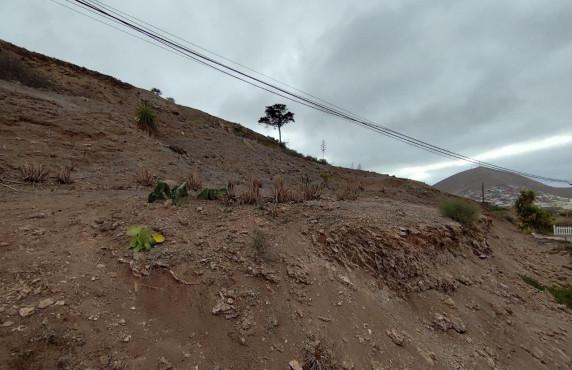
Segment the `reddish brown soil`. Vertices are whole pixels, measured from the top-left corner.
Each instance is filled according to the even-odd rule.
[[[534,369],[571,368],[572,315],[568,307],[556,303],[553,297],[526,284],[521,275],[532,276],[547,285],[571,283],[571,258],[555,241],[541,241],[519,233],[512,224],[485,211],[472,229],[440,216],[437,205],[445,195],[424,184],[388,176],[327,166],[285,154],[272,141],[247,129],[193,109],[172,104],[147,92],[101,75],[0,42],[0,53],[14,54],[55,84],[49,89],[34,89],[15,82],[0,81],[0,200],[3,206],[0,215],[0,367],[22,369],[288,369],[293,359],[303,365],[312,352],[326,368],[359,369],[491,368]],[[242,192],[253,175],[263,182],[262,198],[257,205],[198,200],[191,196],[179,207],[160,202],[148,204],[145,199],[152,189],[138,184],[135,177],[144,168],[159,178],[181,182],[191,170],[198,172],[205,186],[224,187],[228,178],[239,179],[238,193]],[[291,189],[300,186],[302,175],[318,180],[320,172],[332,172],[332,180],[320,200],[273,205],[270,199],[271,178],[280,174]],[[126,228],[141,223],[165,234],[166,241],[145,254],[127,251]],[[159,117],[159,134],[151,138],[135,127],[134,110],[142,99],[152,103]],[[53,174],[43,183],[33,185],[22,181],[18,168],[26,163],[44,164]],[[363,184],[358,200],[336,200],[335,194],[347,183]],[[62,165],[73,165],[74,184],[58,184],[55,176]],[[268,243],[257,250],[254,245],[255,230],[269,235]],[[187,151],[185,155],[173,152],[174,145]]]

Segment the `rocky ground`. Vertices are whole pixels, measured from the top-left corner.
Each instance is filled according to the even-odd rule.
[[[556,241],[539,239],[520,233],[512,224],[484,210],[475,227],[466,227],[439,215],[438,203],[447,196],[424,184],[367,172],[336,168],[286,154],[273,141],[240,126],[166,101],[147,92],[102,75],[2,43],[0,55],[15,56],[52,84],[40,89],[0,79],[0,200],[2,207],[0,218],[0,368],[33,369],[296,369],[319,363],[323,369],[463,368],[564,369],[572,366],[572,314],[549,294],[524,283],[522,275],[530,276],[547,285],[572,283],[570,254]],[[239,181],[237,192],[242,193],[253,176],[262,182],[262,195],[256,205],[188,198],[179,208],[168,202],[146,203],[151,188],[140,185],[136,179],[143,169],[158,178],[182,182],[191,170],[199,175],[205,186],[224,187],[229,178]],[[319,200],[273,204],[270,192],[272,179],[279,174],[294,191],[306,176],[318,182],[323,171],[333,175]],[[164,234],[166,241],[145,254],[126,250],[128,227],[142,224]],[[159,135],[150,137],[135,128],[134,109],[143,99],[154,105],[159,117]],[[31,184],[22,180],[19,168],[27,163],[45,166],[53,171],[44,183]],[[339,200],[336,194],[349,184],[362,187],[357,200]],[[72,166],[73,184],[58,184],[56,175],[60,167]]]

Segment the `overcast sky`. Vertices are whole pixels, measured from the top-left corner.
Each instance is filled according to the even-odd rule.
[[[389,128],[452,151],[515,170],[562,179],[572,178],[572,1],[483,0],[467,1],[369,1],[351,2],[343,0],[288,1],[260,0],[229,1],[203,0],[185,1],[103,0],[109,5],[223,56]],[[165,97],[277,138],[278,132],[257,123],[267,105],[284,102],[294,114],[296,122],[283,126],[282,137],[294,150],[321,158],[321,140],[327,143],[325,158],[333,164],[347,167],[361,165],[362,169],[416,179],[432,184],[457,172],[471,168],[396,141],[368,130],[267,93],[85,17],[48,0],[0,0],[0,38],[26,48],[105,73],[142,88],[160,87]],[[55,0],[71,7],[65,0]]]

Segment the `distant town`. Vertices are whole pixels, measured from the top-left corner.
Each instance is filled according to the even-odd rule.
[[[505,185],[503,186],[492,186],[485,189],[485,202],[502,207],[506,207],[508,208],[513,206],[520,193],[521,188],[516,186]],[[553,208],[572,209],[572,199],[567,198],[551,194],[545,193],[541,191],[536,191],[536,199],[535,204],[543,208]],[[482,191],[465,191],[458,195],[478,201],[482,200]]]

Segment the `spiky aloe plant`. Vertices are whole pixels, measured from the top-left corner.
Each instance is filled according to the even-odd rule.
[[[137,107],[136,114],[137,127],[145,131],[151,136],[157,132],[157,128],[156,115],[153,109],[146,103],[142,103]]]

